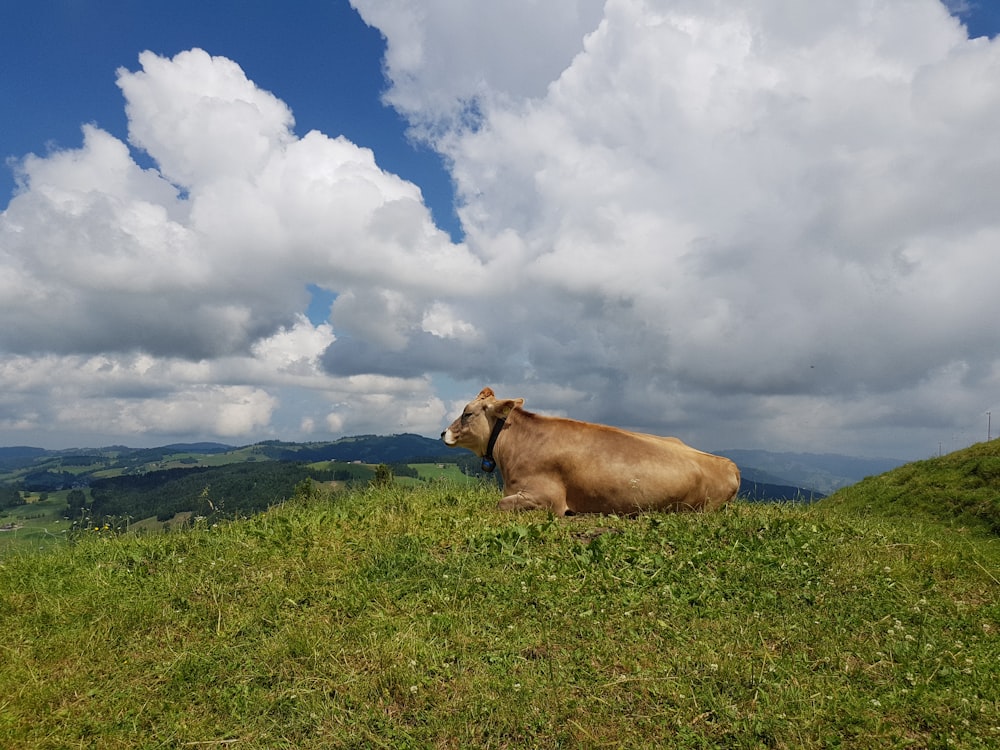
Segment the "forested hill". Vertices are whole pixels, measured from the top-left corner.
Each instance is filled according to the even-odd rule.
[[[327,461],[394,464],[422,459],[440,459],[456,463],[461,451],[450,451],[439,441],[413,434],[387,436],[368,435],[343,438],[333,442],[295,443],[270,441],[239,447],[216,443],[181,443],[152,448],[135,449],[124,446],[60,450],[25,447],[0,448],[0,485],[15,485],[32,492],[50,492],[89,487],[96,481],[111,477],[140,474],[177,468],[216,467],[237,463],[278,462],[313,463]]]
[[[405,433],[391,436],[366,435],[343,438],[335,442],[323,443],[286,443],[275,441],[260,442],[256,447],[262,455],[273,460],[314,462],[321,461],[359,461],[370,464],[386,463],[390,464],[411,461],[421,458],[432,458],[444,455],[449,457],[454,455],[439,441],[414,434]]]
[[[95,519],[122,518],[140,519],[153,517],[164,522],[179,513],[188,512],[207,517],[235,517],[252,515],[292,496],[296,485],[308,479],[323,482],[334,480],[335,472],[290,462],[232,464],[216,467],[198,467],[151,472],[140,475],[125,475],[94,480],[89,489],[89,497],[83,491],[70,491],[68,498],[70,516],[75,518],[83,512]]]

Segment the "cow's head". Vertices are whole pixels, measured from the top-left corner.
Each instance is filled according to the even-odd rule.
[[[524,401],[522,398],[498,400],[490,387],[483,389],[475,399],[466,405],[461,415],[442,433],[441,438],[447,446],[467,448],[478,456],[483,456],[486,452],[492,430],[497,420],[507,417],[513,409],[522,405]]]

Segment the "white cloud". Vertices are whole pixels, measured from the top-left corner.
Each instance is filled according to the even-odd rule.
[[[457,317],[451,305],[441,302],[435,302],[430,308],[425,311],[421,325],[424,331],[438,337],[448,339],[474,339],[477,332],[473,325]]]
[[[283,147],[293,142],[292,128],[294,120],[287,106],[271,94],[256,87],[235,62],[196,49],[180,53],[170,61],[147,51],[138,57],[143,70],[134,73],[124,69],[118,70],[118,84],[126,98],[130,141],[146,152],[157,162],[160,172],[173,183],[188,189],[195,189],[208,183],[227,178],[242,182],[250,181]]]
[[[38,435],[51,430],[63,435],[59,445],[90,435],[107,443],[123,440],[147,443],[180,437],[200,436],[236,442],[279,436],[288,439],[385,431],[433,433],[445,415],[442,403],[434,394],[429,380],[422,378],[405,379],[373,375],[336,378],[323,372],[319,359],[333,338],[329,325],[314,326],[300,315],[293,326],[255,343],[251,354],[196,361],[139,354],[9,356],[0,361],[0,427],[9,435]]]
[[[191,433],[289,437],[345,432],[437,432],[454,412],[452,401],[489,384],[540,409],[678,435],[704,448],[755,447],[920,456],[998,403],[1000,236],[1000,41],[973,40],[937,0],[818,0],[802,10],[780,1],[617,0],[548,4],[517,0],[473,11],[442,0],[354,1],[356,8],[386,36],[387,100],[445,157],[454,177],[466,241],[456,245],[435,226],[416,186],[378,168],[372,152],[316,131],[298,137],[289,107],[248,80],[236,63],[195,50],[169,60],[145,53],[138,72],[119,71],[134,146],[147,151],[157,168],[140,169],[125,143],[87,125],[82,148],[21,161],[23,188],[0,218],[0,386],[0,425],[25,433],[48,420],[80,432],[89,421],[107,433],[158,434],[191,425]],[[329,324],[315,327],[302,317],[311,283],[336,293]]]
[[[0,218],[0,350],[6,353],[0,423],[25,435],[41,433],[47,423],[67,435],[155,436],[180,432],[246,439],[302,424],[302,416],[284,416],[283,401],[301,408],[329,408],[344,390],[318,366],[323,352],[336,338],[330,325],[314,327],[302,317],[311,283],[339,294],[334,316],[338,331],[385,345],[402,323],[381,309],[381,300],[395,301],[413,328],[442,308],[434,301],[457,275],[474,285],[482,267],[462,245],[456,246],[435,226],[416,186],[378,168],[371,151],[315,131],[300,138],[292,133],[292,114],[285,104],[249,81],[235,62],[194,49],[169,59],[143,52],[138,72],[119,70],[118,82],[126,98],[131,143],[151,156],[156,168],[141,169],[126,144],[93,125],[84,125],[82,147],[23,158],[18,166],[21,188]],[[38,386],[45,399],[24,395],[39,366],[50,369]],[[340,426],[373,422],[348,408]],[[314,400],[307,405],[287,389],[303,389]],[[350,311],[349,300],[360,300],[357,313]],[[365,305],[381,317],[368,320]]]
[[[574,0],[555,3],[540,3],[535,0],[510,0],[500,3],[456,3],[449,0],[431,0],[417,3],[406,0],[350,0],[367,24],[378,28],[389,41],[385,59],[387,73],[393,84],[384,98],[408,118],[421,135],[442,134],[449,128],[477,122],[483,106],[496,98],[517,100],[543,94],[550,80],[558,76],[580,48],[581,38],[599,22],[603,0]]]
[[[938,2],[820,2],[799,13],[782,2],[661,3],[609,0],[588,35],[567,24],[552,40],[566,66],[534,70],[546,87],[512,85],[489,47],[474,61],[475,87],[441,68],[436,60],[465,61],[466,42],[491,29],[501,40],[515,26],[468,19],[461,42],[453,42],[436,6],[402,24],[379,19],[366,2],[361,13],[387,35],[391,101],[418,123],[442,118],[441,91],[450,91],[454,102],[477,96],[478,120],[471,126],[455,120],[430,136],[452,162],[470,248],[490,264],[494,296],[455,310],[506,356],[494,359],[494,377],[528,393],[554,382],[591,395],[572,405],[571,414],[683,431],[714,446],[751,443],[820,449],[837,441],[847,451],[913,452],[939,425],[914,430],[908,418],[943,370],[967,373],[954,386],[967,396],[951,419],[970,421],[993,400],[988,378],[1000,349],[1000,301],[990,283],[1000,275],[1000,256],[993,252],[999,228],[1000,140],[991,124],[1000,120],[1000,44],[983,39],[970,42],[959,23]],[[830,415],[849,411],[863,402],[870,429],[835,425]],[[713,415],[705,402],[731,398],[727,412]]]
[[[119,357],[99,355],[86,357],[77,355],[63,356],[48,355],[43,357],[8,357],[0,368],[0,380],[7,388],[0,400],[0,412],[11,411],[22,415],[19,421],[0,420],[8,430],[30,434],[45,430],[70,435],[124,436],[138,438],[199,434],[226,438],[244,436],[268,425],[278,401],[263,388],[247,385],[228,385],[203,378],[211,371],[195,372],[180,363],[152,361],[146,356]]]
[[[97,401],[66,402],[55,414],[55,424],[77,429],[87,424],[95,431],[107,434],[167,436],[171,435],[206,434],[226,439],[240,437],[267,426],[276,404],[274,398],[264,390],[247,386],[229,386],[203,385],[176,392],[167,397],[136,399],[113,398]]]
[[[389,286],[417,308],[428,306],[453,274],[475,275],[479,264],[433,225],[417,187],[378,168],[370,151],[314,131],[299,139],[291,133],[292,114],[280,100],[256,87],[233,62],[192,49],[170,60],[143,52],[140,72],[119,71],[119,84],[126,96],[131,142],[147,151],[158,167],[143,171],[124,144],[95,126],[85,126],[83,147],[42,157],[28,156],[19,165],[24,189],[11,201],[0,222],[0,258],[5,290],[19,290],[0,300],[0,346],[11,351],[126,352],[140,350],[160,355],[199,358],[245,353],[255,341],[293,323],[294,315],[305,307],[308,283],[365,297],[372,285]]]

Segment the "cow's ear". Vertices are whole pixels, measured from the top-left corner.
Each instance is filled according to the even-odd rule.
[[[494,391],[489,387],[484,387],[477,397],[477,400],[484,399],[495,398]]]
[[[502,418],[507,418],[513,409],[522,406],[525,400],[522,397],[517,399],[511,399],[499,400],[490,406],[490,410],[495,417]]]

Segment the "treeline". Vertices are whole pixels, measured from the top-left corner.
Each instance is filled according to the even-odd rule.
[[[302,464],[269,462],[234,464],[217,467],[202,467],[175,469],[94,480],[88,494],[81,491],[71,493],[68,499],[71,517],[84,513],[94,520],[129,517],[136,520],[155,516],[160,521],[168,520],[177,513],[188,512],[207,517],[232,517],[257,513],[292,496],[297,485],[305,480],[332,481],[335,472],[311,468]]]
[[[44,470],[25,475],[21,481],[25,490],[40,492],[58,491],[69,488],[80,482],[79,477],[69,472],[63,472]]]

